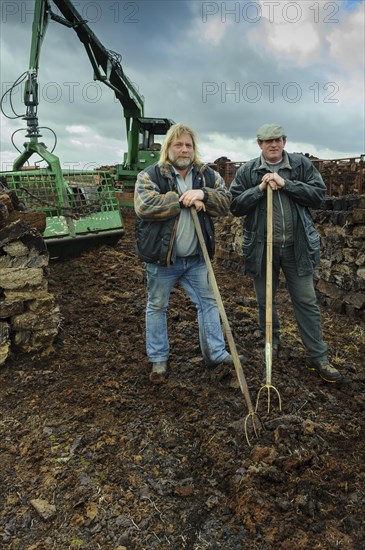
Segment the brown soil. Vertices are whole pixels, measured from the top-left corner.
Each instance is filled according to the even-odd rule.
[[[207,369],[200,356],[195,308],[178,287],[172,292],[169,312],[170,374],[162,384],[151,383],[144,342],[145,291],[142,266],[134,252],[133,219],[126,218],[126,234],[114,248],[105,247],[50,266],[49,285],[61,309],[63,318],[54,354],[46,356],[13,355],[0,370],[0,452],[1,456],[0,547],[13,550],[84,549],[172,550],[359,549],[365,546],[364,506],[365,502],[365,419],[364,325],[322,307],[324,332],[331,351],[332,362],[344,373],[342,383],[328,384],[305,369],[304,355],[284,288],[279,291],[283,325],[283,353],[273,364],[273,383],[281,394],[283,406],[280,413],[275,392],[271,392],[271,410],[267,414],[267,391],[261,394],[259,411],[265,428],[255,437],[248,419],[250,447],[245,438],[244,423],[248,410],[232,368]],[[253,403],[265,379],[265,364],[259,353],[256,304],[250,279],[215,265],[217,279],[239,353],[245,349],[249,359],[243,366]],[[42,512],[35,510],[36,498],[54,507]]]

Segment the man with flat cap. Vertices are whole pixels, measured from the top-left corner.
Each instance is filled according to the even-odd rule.
[[[277,124],[264,124],[257,132],[257,142],[261,150],[261,156],[247,162],[239,168],[230,187],[232,195],[231,212],[236,216],[244,216],[243,252],[245,273],[252,275],[258,304],[259,322],[262,335],[265,335],[266,285],[266,232],[267,186],[273,190],[273,251],[272,255],[273,287],[272,352],[274,357],[279,356],[280,334],[280,324],[275,301],[275,297],[279,282],[280,269],[284,273],[300,335],[306,351],[306,368],[317,372],[321,378],[328,382],[337,382],[341,377],[339,371],[329,362],[327,346],[323,339],[321,318],[313,281],[313,272],[320,259],[320,239],[311,216],[310,208],[318,208],[326,193],[326,186],[320,174],[309,159],[303,155],[287,153],[284,149],[286,142],[286,136],[283,127]]]

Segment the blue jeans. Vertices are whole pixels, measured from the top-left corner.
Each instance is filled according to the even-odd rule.
[[[225,343],[220,321],[219,311],[211,284],[208,279],[208,272],[205,263],[197,255],[184,258],[178,257],[174,263],[169,268],[149,263],[145,264],[147,279],[147,290],[148,294],[146,312],[146,345],[147,355],[150,362],[167,361],[169,356],[169,343],[167,331],[167,308],[171,291],[174,285],[179,281],[187,294],[196,305],[198,317],[200,347],[204,359],[207,364],[213,364],[222,361],[228,354],[225,348]]]
[[[320,311],[315,292],[312,274],[302,276],[298,276],[293,246],[281,248],[273,246],[273,314],[272,323],[273,343],[279,343],[280,339],[280,326],[275,299],[276,292],[278,287],[280,270],[281,268],[284,273],[288,290],[290,295],[299,332],[306,351],[307,357],[311,359],[327,359],[327,344],[323,341]],[[254,277],[254,285],[258,303],[260,331],[265,336],[266,286],[266,276]]]

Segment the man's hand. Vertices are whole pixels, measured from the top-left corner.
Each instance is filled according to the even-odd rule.
[[[204,198],[204,192],[200,189],[191,189],[193,190],[188,190],[186,191],[180,196],[179,201],[183,203],[183,205],[187,208],[192,207],[190,206],[195,205],[198,211],[201,210],[202,208],[200,205],[199,210],[198,209],[196,202],[202,202]]]
[[[263,177],[259,186],[261,192],[265,191],[267,187],[269,184],[273,191],[283,188],[285,185],[285,180],[280,176],[276,173],[268,173],[263,176]]]
[[[202,211],[200,210],[206,211],[206,208],[205,203],[199,200],[198,200],[194,202],[194,207],[196,208],[197,212]]]

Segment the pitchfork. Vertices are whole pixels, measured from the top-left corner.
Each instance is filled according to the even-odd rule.
[[[266,382],[260,389],[257,396],[256,407],[257,412],[261,392],[266,389],[268,394],[268,412],[270,412],[270,394],[272,389],[278,398],[279,408],[281,412],[281,399],[278,389],[271,384],[272,376],[272,303],[273,299],[272,284],[272,261],[273,239],[273,200],[272,189],[268,183],[267,188],[267,224],[266,259],[266,306],[265,329],[265,352],[266,374]]]
[[[213,269],[204,239],[197,212],[195,206],[191,206],[190,210],[194,223],[196,232],[199,240],[205,261],[212,286],[227,339],[239,384],[247,405],[249,413],[245,418],[244,425],[244,429],[247,443],[251,447],[248,435],[248,423],[251,420],[256,438],[257,436],[257,428],[259,424],[263,425],[258,413],[254,410],[250,396],[247,384],[242,368],[227,316],[224,307],[220,294]],[[256,426],[257,418],[259,422]]]

